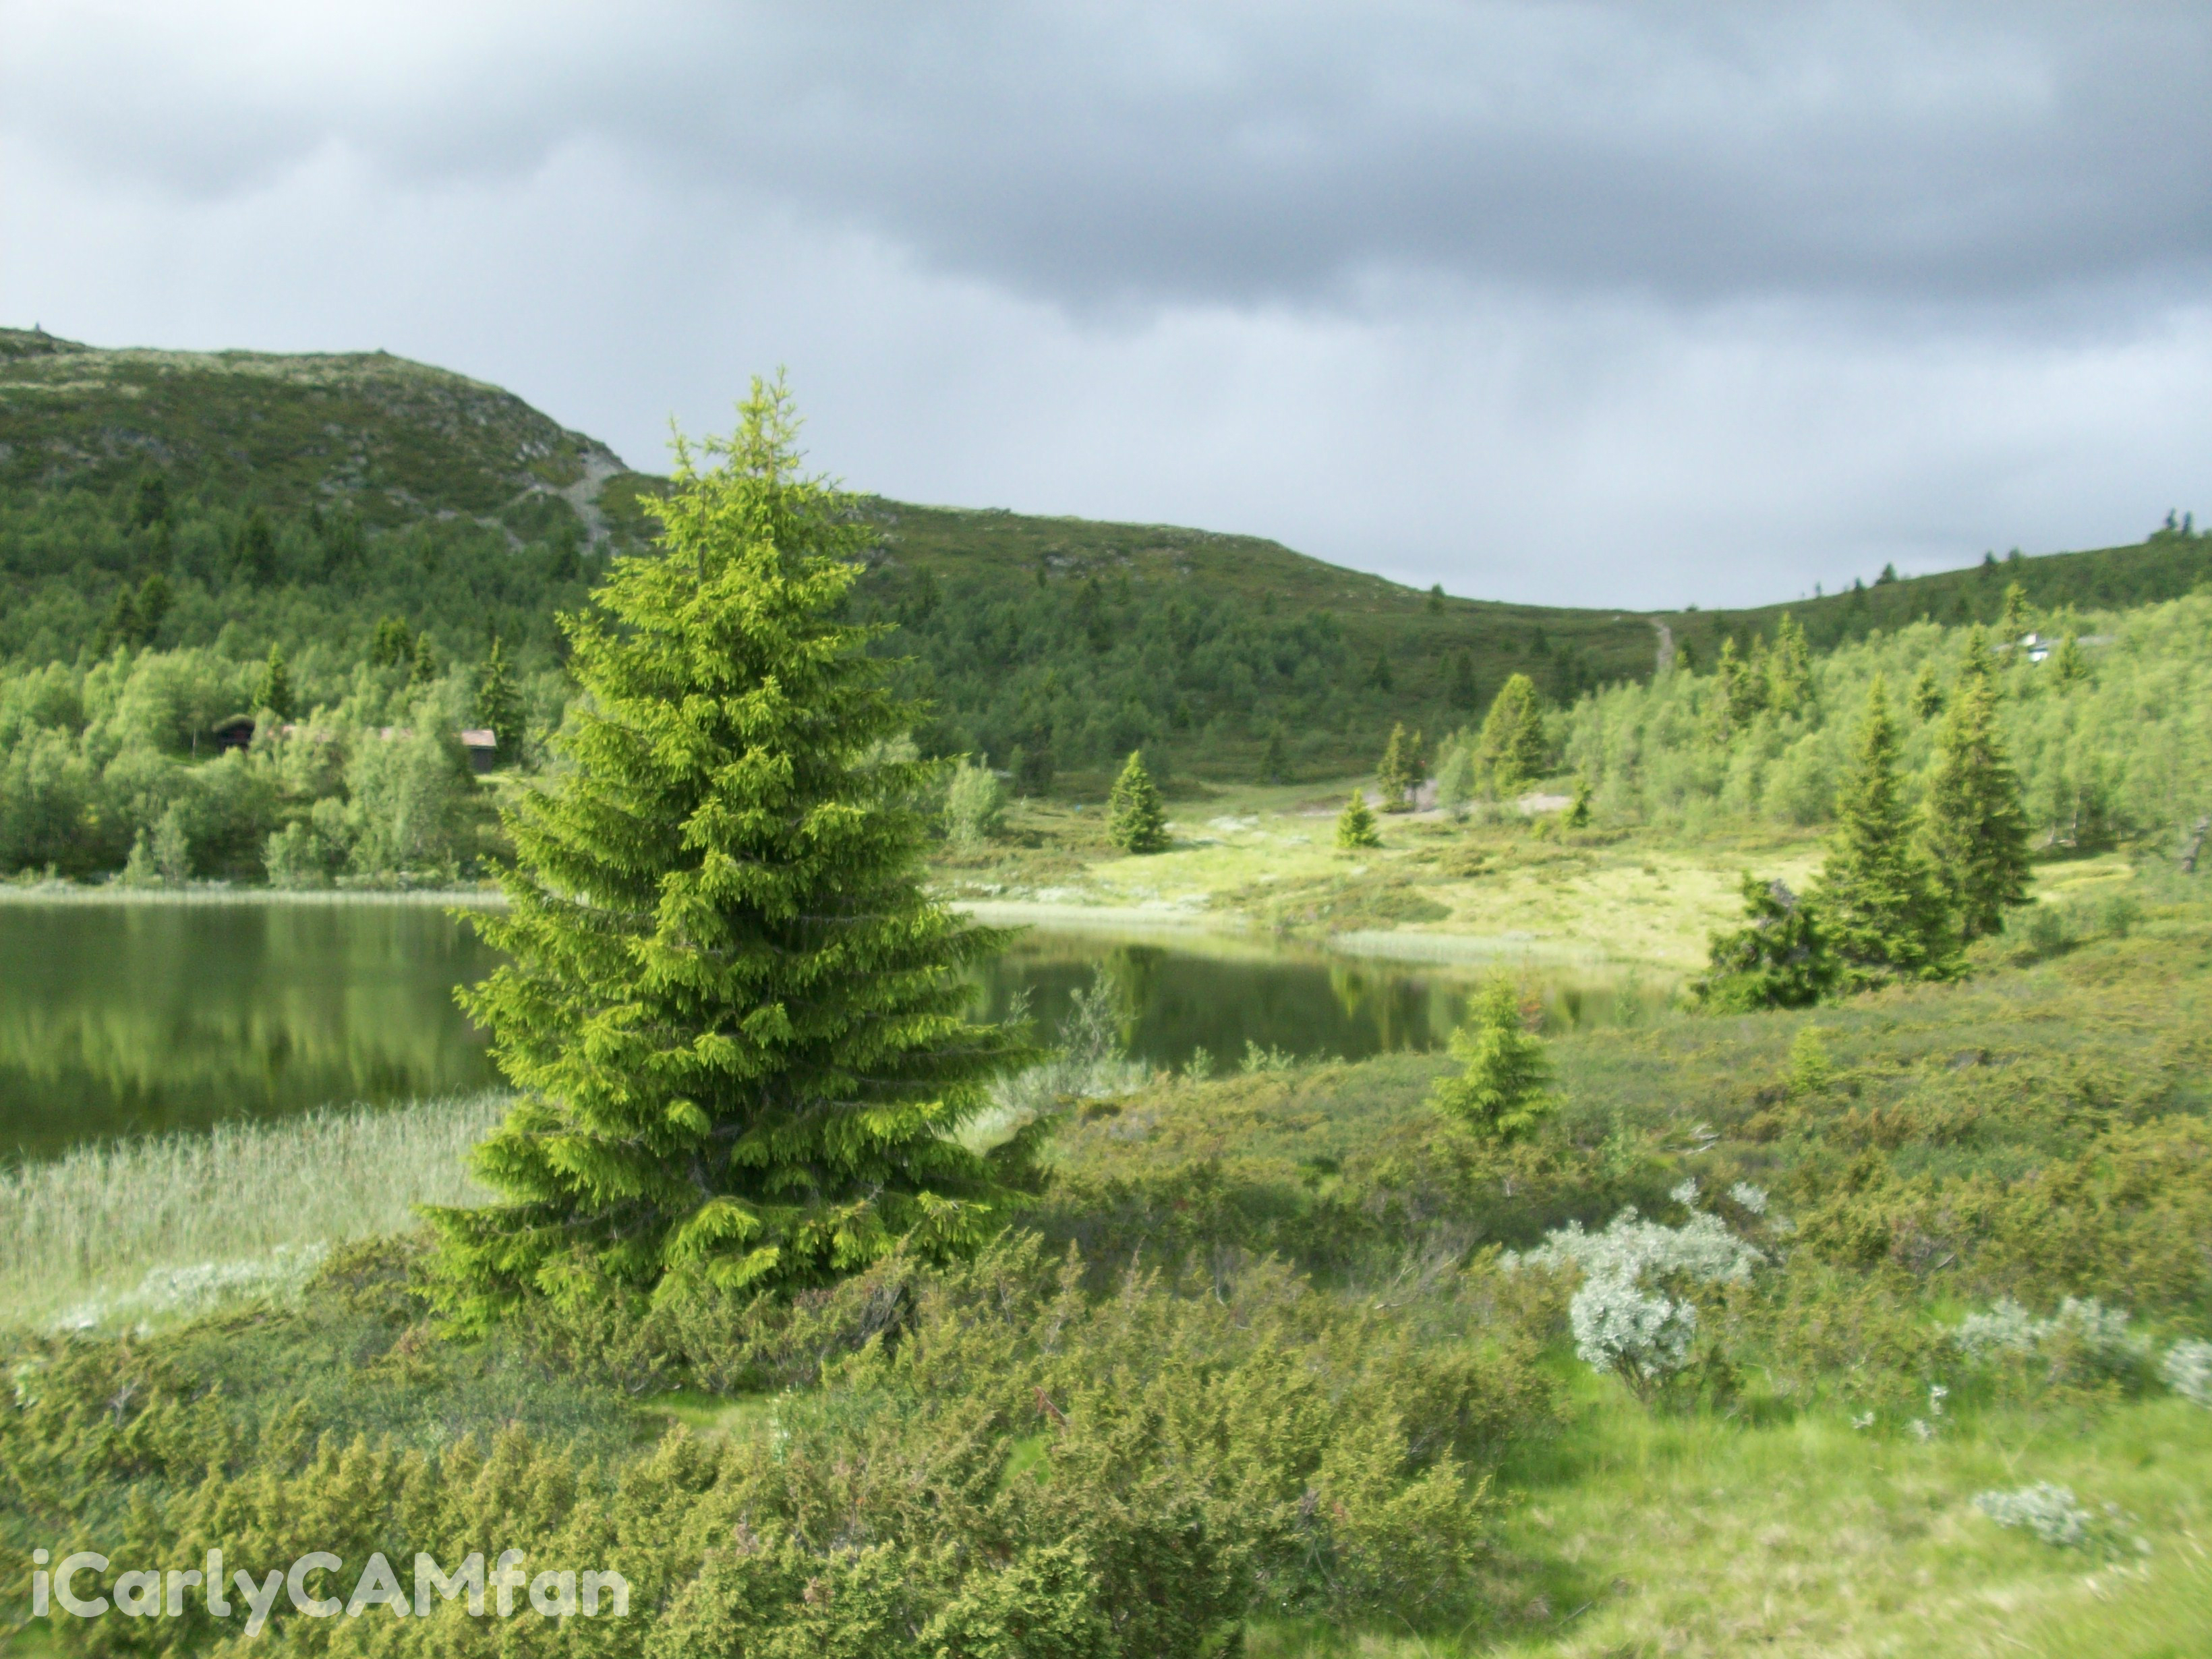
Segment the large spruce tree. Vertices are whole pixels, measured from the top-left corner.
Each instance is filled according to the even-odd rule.
[[[1934,870],[1917,843],[1899,775],[1899,741],[1883,684],[1878,678],[1872,686],[1851,770],[1838,793],[1838,824],[1825,865],[1812,896],[1849,988],[1857,988],[1896,978],[1941,978],[1956,971],[1958,939],[1955,920]]]
[[[971,1252],[999,1225],[1007,1194],[998,1169],[952,1137],[983,1102],[987,1081],[1024,1056],[1012,1033],[969,1023],[963,971],[1000,942],[926,897],[920,884],[925,770],[891,746],[920,712],[889,690],[888,666],[864,649],[874,630],[838,621],[863,535],[844,497],[796,471],[795,421],[783,386],[755,384],[734,438],[706,445],[707,468],[679,441],[673,491],[648,507],[665,526],[661,556],[619,559],[585,616],[565,620],[583,699],[559,747],[569,765],[551,787],[526,793],[506,817],[517,860],[503,880],[511,908],[477,924],[512,960],[463,997],[523,1098],[474,1158],[475,1171],[500,1197],[483,1208],[432,1211],[446,1310],[466,1328],[535,1296],[573,1297],[609,1279],[634,1291],[695,1279],[730,1290],[793,1288],[829,1281],[905,1244],[928,1259]]]
[[[2006,908],[2026,902],[2029,868],[2027,820],[2020,784],[1996,726],[1996,687],[1985,674],[1963,679],[1939,734],[1937,759],[1927,801],[1927,842],[1940,878],[1957,918],[1962,937],[1969,939],[1999,931]]]

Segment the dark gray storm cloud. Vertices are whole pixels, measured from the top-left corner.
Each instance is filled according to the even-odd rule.
[[[550,9],[510,19],[385,13],[385,26],[424,31],[414,46],[290,23],[242,53],[176,59],[173,32],[74,29],[69,39],[112,58],[106,73],[51,75],[31,56],[8,75],[11,100],[114,167],[216,193],[336,138],[416,179],[530,168],[581,134],[631,147],[695,183],[739,189],[881,234],[940,266],[1069,303],[1352,301],[1377,274],[1644,292],[1690,303],[1778,295],[2004,303],[2105,284],[2197,281],[2212,261],[2212,9],[2201,4],[2046,7],[1431,4],[919,7],[878,5]]]
[[[1599,580],[1626,603],[1761,596],[1875,569],[2132,534],[2199,483],[2212,374],[2212,6],[1665,4],[678,5],[0,3],[0,311],[105,339],[277,346],[383,344],[506,382],[649,461],[672,407],[692,425],[720,419],[744,370],[790,362],[826,460],[855,482],[895,493],[1258,530],[1333,557],[1466,591],[1568,599]]]

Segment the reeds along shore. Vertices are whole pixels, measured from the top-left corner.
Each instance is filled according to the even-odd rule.
[[[329,1109],[279,1121],[220,1124],[215,1129],[86,1146],[55,1159],[0,1171],[0,1324],[103,1324],[141,1322],[295,1279],[330,1243],[411,1228],[416,1204],[467,1205],[483,1196],[466,1176],[465,1154],[504,1112],[507,1096],[487,1093],[387,1109]]]

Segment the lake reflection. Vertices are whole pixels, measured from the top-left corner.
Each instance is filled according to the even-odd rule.
[[[0,1156],[49,1156],[80,1141],[298,1112],[330,1103],[381,1103],[477,1090],[497,1083],[482,1037],[453,1002],[453,988],[483,977],[497,958],[470,930],[439,907],[405,903],[0,902]],[[1249,1043],[1306,1059],[1441,1046],[1461,1014],[1475,971],[1275,949],[1261,941],[1194,935],[1143,939],[1030,928],[977,975],[976,1014],[1002,1019],[1024,1000],[1043,1038],[1056,1033],[1073,993],[1103,974],[1130,1054],[1156,1066],[1186,1066],[1202,1047],[1224,1068],[1242,1059]],[[1635,1017],[1656,1006],[1671,987],[1584,968],[1522,972],[1552,1030]]]
[[[333,1102],[386,1102],[480,1089],[495,1080],[483,1041],[452,1000],[455,985],[483,976],[497,959],[472,933],[436,907],[407,904],[0,902],[0,1153],[48,1154],[80,1140],[207,1125],[222,1119],[283,1115]]]
[[[1181,1068],[1203,1050],[1224,1070],[1243,1060],[1249,1044],[1301,1058],[1362,1058],[1386,1051],[1441,1048],[1461,1018],[1481,969],[1473,965],[1432,966],[1340,956],[1316,950],[1245,948],[1205,939],[1119,939],[1084,932],[1050,933],[1031,929],[982,972],[981,1012],[994,1019],[1006,1018],[1023,997],[1042,1032],[1057,1031],[1075,993],[1098,980],[1109,991],[1124,1045],[1133,1058]],[[1543,1008],[1543,1029],[1551,1032],[1643,1019],[1663,1006],[1674,985],[1627,970],[1505,965]]]

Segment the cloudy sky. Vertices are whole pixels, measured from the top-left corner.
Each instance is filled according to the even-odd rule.
[[[2172,507],[2212,507],[2212,8],[2177,5],[1393,4],[114,4],[0,0],[0,319],[101,344],[389,349],[504,384],[645,468],[660,465],[668,421],[719,429],[750,372],[787,364],[806,414],[811,459],[853,486],[907,499],[1251,531],[1333,560],[1476,596],[1643,607],[1780,599],[1878,571],[2134,539]]]

